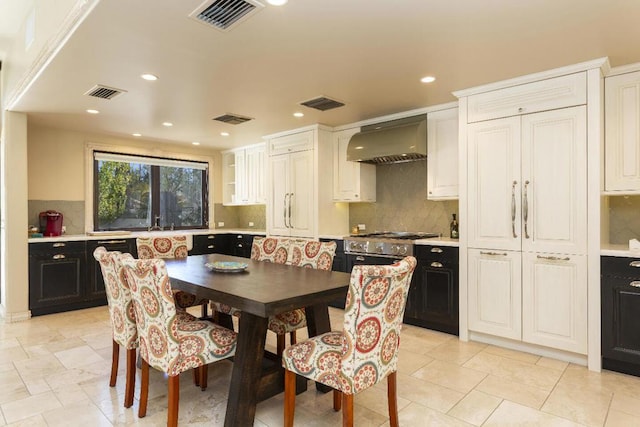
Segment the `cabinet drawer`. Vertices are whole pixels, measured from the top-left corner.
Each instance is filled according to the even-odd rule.
[[[74,241],[72,242],[54,242],[32,243],[29,246],[29,254],[46,254],[69,253],[75,253],[80,252],[84,253],[86,241]]]
[[[191,253],[192,255],[201,254],[209,254],[214,252],[216,245],[216,236],[213,234],[209,234],[205,235],[193,235],[193,247]]]
[[[269,141],[269,155],[276,155],[289,153],[293,152],[309,150],[313,149],[313,131],[308,131],[291,135],[275,138]]]
[[[614,257],[604,256],[606,257],[601,257],[601,274],[605,276],[627,278],[640,280],[640,258]]]
[[[511,87],[469,96],[468,101],[468,123],[542,111],[586,104],[586,72],[574,74]]]
[[[416,257],[422,260],[440,260],[453,261],[457,263],[458,257],[458,248],[456,247],[432,245],[416,245]]]

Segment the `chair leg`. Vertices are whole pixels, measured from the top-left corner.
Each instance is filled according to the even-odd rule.
[[[353,427],[354,415],[354,395],[350,394],[342,393],[343,402],[342,406],[343,422],[343,427]]]
[[[178,424],[179,396],[179,374],[174,376],[169,376],[168,381],[168,406],[167,427],[176,427]]]
[[[135,380],[136,362],[136,352],[135,348],[127,350],[126,373],[126,379],[125,394],[124,407],[127,408],[131,407],[133,405],[134,397]]]
[[[208,303],[203,303],[201,306],[201,318],[204,319],[208,318]]]
[[[336,412],[341,410],[342,404],[342,392],[334,389],[333,392],[333,408]]]
[[[284,408],[284,427],[293,427],[294,416],[295,406],[296,382],[296,374],[293,372],[285,369],[285,385]]]
[[[193,371],[193,378],[194,384],[196,387],[200,387],[201,383],[200,368],[194,368]]]
[[[280,359],[282,355],[285,347],[285,335],[282,335],[278,334],[277,337],[277,355]]]
[[[143,359],[141,359],[141,378],[140,395],[140,399],[138,415],[139,418],[142,418],[146,416],[147,404],[148,399],[149,377],[149,364]]]
[[[290,331],[290,341],[291,345],[296,344],[297,342],[297,340],[296,331],[292,331],[291,333]]]
[[[109,386],[113,388],[116,384],[118,367],[119,363],[119,345],[114,339],[112,342],[112,363],[110,379]]]
[[[388,406],[390,421],[390,427],[399,427],[397,401],[396,372],[392,372],[387,378]]]
[[[205,391],[207,387],[208,377],[208,365],[204,364],[206,365],[201,366],[199,370],[200,372],[200,386],[202,391]]]

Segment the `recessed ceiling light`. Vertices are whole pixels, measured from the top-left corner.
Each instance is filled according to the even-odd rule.
[[[195,141],[191,143],[193,144],[191,145],[197,145],[195,146],[200,145],[200,142]]]
[[[166,127],[170,127],[173,126],[173,123],[169,122],[163,122],[162,125]]]
[[[86,112],[90,114],[99,114],[99,111],[94,109],[87,109]]]
[[[289,1],[287,0],[267,0],[268,3],[275,6],[280,6],[285,4]]]
[[[304,116],[304,113],[300,112],[296,112],[292,114],[294,115],[292,116],[296,116],[295,117],[299,118]]]
[[[223,136],[229,136],[229,133],[227,132],[221,132],[220,135]]]
[[[419,80],[423,83],[430,83],[435,81],[436,79],[435,77],[431,76],[426,76],[420,79],[422,80]]]
[[[158,77],[152,74],[148,74],[148,73],[146,74],[142,74],[141,77],[142,78],[145,80],[150,81],[154,81],[158,80]]]
[[[143,136],[139,133],[133,133],[132,136],[137,137]]]

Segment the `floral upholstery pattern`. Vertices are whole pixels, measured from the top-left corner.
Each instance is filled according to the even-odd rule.
[[[130,291],[122,266],[117,260],[118,256],[132,258],[130,254],[122,254],[119,252],[108,252],[105,248],[101,246],[94,251],[93,256],[100,265],[105,285],[108,305],[112,326],[113,340],[118,344],[128,350],[138,348],[138,338],[134,308]]]
[[[152,367],[160,370],[171,376],[175,376],[189,369],[199,367],[234,355],[237,341],[236,332],[206,321],[201,321],[188,313],[176,310],[174,296],[164,262],[160,259],[144,259],[137,260],[121,257],[121,261],[124,266],[134,303],[140,346],[140,356]]]
[[[251,259],[259,261],[270,262],[280,264],[286,264],[289,258],[289,250],[292,239],[286,238],[262,237],[254,237],[251,253]]]
[[[283,354],[282,363],[286,369],[307,378],[327,385],[346,394],[355,394],[369,388],[397,370],[397,353],[403,316],[411,278],[416,265],[416,258],[407,257],[392,265],[358,265],[353,269],[345,305],[344,328],[342,332],[329,332],[309,339],[287,348]]]
[[[147,238],[137,237],[136,242],[139,259],[173,259],[186,258],[188,254],[187,238],[183,235],[177,235],[173,236]],[[175,290],[174,297],[176,305],[179,309],[183,310],[187,308],[209,303],[206,299],[197,298],[196,296],[186,292]]]

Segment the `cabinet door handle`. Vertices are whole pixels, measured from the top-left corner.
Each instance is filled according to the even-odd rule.
[[[126,243],[126,240],[111,240],[109,241],[99,241],[96,243],[103,245],[109,245]]]
[[[523,208],[524,228],[525,238],[529,240],[530,237],[528,233],[528,196],[527,189],[530,182],[529,180],[525,181],[524,191]]]
[[[63,254],[57,254],[52,256],[52,259],[58,260],[59,259],[64,259],[67,257]]]
[[[554,261],[570,261],[570,257],[563,257],[551,256],[547,256],[537,255],[538,260],[539,259],[542,259]]]
[[[480,253],[481,255],[498,256],[505,256],[509,255],[507,253],[503,253],[490,251],[481,251]]]
[[[284,198],[283,215],[283,219],[285,228],[289,228],[287,224],[287,198],[289,195],[289,193],[285,193]]]
[[[291,217],[292,205],[292,201],[294,194],[295,193],[290,193],[289,202],[289,208],[288,212],[289,222],[289,226],[290,228],[294,228]]]
[[[518,237],[516,233],[515,223],[516,215],[516,205],[515,190],[517,183],[518,182],[514,180],[512,184],[512,193],[511,208],[512,230],[513,238],[517,238]]]
[[[632,281],[631,283],[630,281],[630,286],[638,288],[640,288],[640,281]]]
[[[443,264],[439,262],[433,262],[429,265],[432,267],[437,268],[442,268],[443,266]]]
[[[640,268],[640,261],[636,260],[632,261],[631,261],[629,265],[632,267],[635,267]]]
[[[61,247],[65,247],[66,245],[66,243],[54,243],[52,246],[55,248]]]
[[[442,253],[443,251],[442,249],[437,247],[432,247],[434,248],[431,248],[430,252],[433,253]]]

